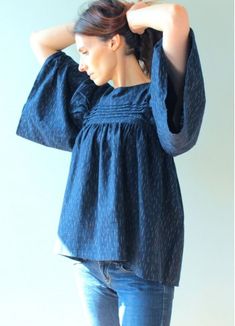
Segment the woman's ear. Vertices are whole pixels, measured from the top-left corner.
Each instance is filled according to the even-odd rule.
[[[110,41],[110,48],[114,51],[115,51],[120,47],[122,43],[122,39],[120,35],[118,34],[117,34],[113,36]]]

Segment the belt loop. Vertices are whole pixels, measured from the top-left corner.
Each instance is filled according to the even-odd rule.
[[[109,265],[110,267],[111,261],[103,261],[102,264],[102,273],[107,283],[110,283],[111,281],[110,274],[109,276],[108,269]]]

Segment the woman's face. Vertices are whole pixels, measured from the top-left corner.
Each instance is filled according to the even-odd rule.
[[[105,42],[101,41],[98,37],[94,36],[88,36],[79,34],[75,34],[75,40],[77,49],[80,54],[79,71],[83,72],[84,71],[87,73],[97,86],[103,85],[104,84],[111,80],[114,74],[116,65],[116,56],[112,46],[112,42],[113,41],[109,40]]]

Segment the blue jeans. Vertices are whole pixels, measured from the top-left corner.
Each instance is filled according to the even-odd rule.
[[[79,296],[85,319],[82,326],[169,326],[171,317],[173,297],[174,297],[174,286],[168,286],[152,281],[145,280],[135,275],[126,262],[111,262],[93,261],[85,260],[84,262],[75,262],[75,273],[76,281],[79,292]]]

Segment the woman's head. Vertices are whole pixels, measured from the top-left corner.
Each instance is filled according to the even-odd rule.
[[[123,45],[123,39],[117,33],[112,39],[105,41],[100,40],[100,38],[95,36],[88,36],[80,34],[75,34],[75,40],[79,51],[81,56],[80,58],[79,69],[81,71],[86,71],[90,78],[94,80],[97,85],[101,85],[113,79],[116,74],[116,70],[119,62],[122,67],[122,65],[123,49],[125,45]]]
[[[82,53],[81,58],[81,71],[84,70],[89,74],[94,73],[94,79],[96,71],[98,66],[98,76],[104,80],[99,83],[100,84],[111,79],[112,72],[115,67],[117,56],[134,57],[144,73],[150,78],[153,44],[161,38],[162,33],[148,27],[142,35],[133,33],[129,28],[126,17],[126,13],[132,4],[124,3],[118,0],[97,0],[90,3],[88,7],[79,17],[74,27],[75,38],[78,49]]]

